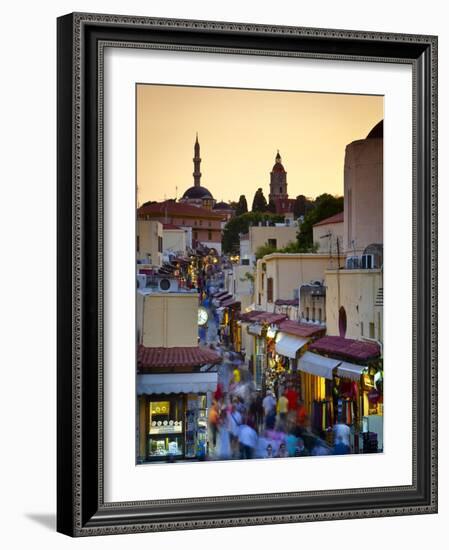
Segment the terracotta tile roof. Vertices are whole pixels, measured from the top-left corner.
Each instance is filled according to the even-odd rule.
[[[283,314],[279,314],[267,312],[259,312],[259,315],[253,317],[252,321],[256,322],[260,322],[270,324],[276,324],[288,318],[287,317],[287,316]]]
[[[297,299],[278,299],[275,301],[275,305],[278,306],[298,306],[299,304],[299,300]]]
[[[225,307],[236,306],[242,304],[240,303],[242,302],[234,300],[231,296],[231,298],[221,302],[220,305],[221,307]]]
[[[250,322],[262,312],[257,310],[256,310],[252,310],[248,312],[244,312],[240,313],[239,317],[240,319],[241,320],[245,322]]]
[[[166,230],[180,229],[181,228],[177,225],[168,223],[164,223],[163,225],[163,229]]]
[[[186,203],[182,203],[171,201],[167,201],[163,202],[160,202],[142,205],[138,210],[138,217],[149,215],[153,217],[164,216],[170,216],[174,217],[179,216],[186,216],[198,218],[206,218],[218,220],[222,220],[222,215],[215,213],[211,210],[200,207],[193,206]]]
[[[215,364],[221,362],[221,357],[215,352],[209,349],[200,347],[174,347],[170,348],[158,347],[146,347],[142,345],[138,347],[137,358],[137,362],[138,370],[142,372],[151,367],[167,368],[178,367],[191,367],[209,364]]]
[[[361,361],[366,361],[380,356],[380,349],[377,343],[344,338],[339,336],[326,336],[310,344],[310,351],[315,351],[326,354],[331,355],[345,359],[349,359]]]
[[[344,213],[343,211],[341,212],[336,214],[325,219],[320,221],[313,225],[313,227],[335,223],[340,223],[344,221]]]
[[[323,326],[310,325],[305,323],[299,323],[291,320],[287,320],[279,323],[279,330],[288,334],[298,336],[304,338],[309,338],[317,336],[321,333],[324,333],[325,329]]]

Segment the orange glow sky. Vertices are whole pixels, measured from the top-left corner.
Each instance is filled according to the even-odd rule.
[[[335,94],[204,88],[155,85],[137,85],[137,180],[140,204],[148,200],[161,200],[181,197],[184,191],[193,184],[193,147],[197,131],[201,148],[201,184],[209,189],[216,200],[236,200],[245,193],[250,209],[255,190],[261,186],[268,200],[270,174],[278,148],[287,173],[288,193],[293,198],[301,193],[312,198],[322,193],[343,194],[343,174],[345,146],[352,141],[365,138],[372,127],[383,118],[383,97]]]

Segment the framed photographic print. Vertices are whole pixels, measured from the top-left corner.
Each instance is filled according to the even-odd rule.
[[[437,512],[437,245],[436,222],[437,178],[437,37],[427,36],[72,13],[58,19],[58,532],[78,536],[428,513]]]

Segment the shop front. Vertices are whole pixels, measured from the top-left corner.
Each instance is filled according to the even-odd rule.
[[[328,434],[331,427],[337,422],[345,424],[351,428],[351,445],[354,452],[377,452],[383,450],[383,407],[382,376],[379,346],[373,342],[358,341],[341,337],[325,336],[310,346],[310,351],[305,354],[300,361],[300,370],[321,379],[316,387],[312,383],[307,392],[307,405],[310,411],[312,428],[318,433]]]
[[[140,462],[183,459],[197,459],[206,458],[208,453],[208,429],[207,425],[208,411],[211,401],[211,395],[217,389],[218,376],[216,372],[197,372],[191,373],[150,374],[138,375],[137,389],[139,401],[139,436],[140,446],[138,454]]]

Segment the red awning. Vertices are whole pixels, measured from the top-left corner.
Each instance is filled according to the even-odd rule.
[[[220,306],[223,307],[228,307],[240,305],[241,301],[237,301],[232,298],[229,299],[224,301],[220,303]]]
[[[294,321],[289,320],[285,320],[280,323],[279,328],[281,331],[291,335],[294,335],[303,338],[310,338],[315,337],[325,332],[325,327],[303,323],[299,323]]]
[[[380,348],[377,343],[344,338],[339,336],[326,336],[310,344],[310,350],[343,358],[361,361],[366,361],[380,356]]]

